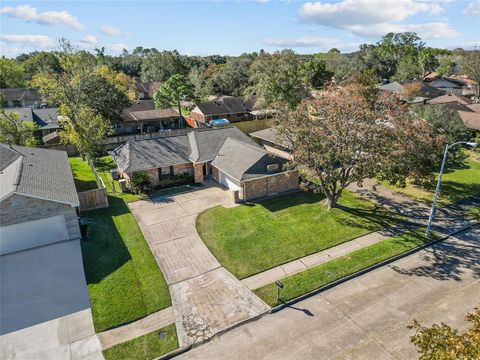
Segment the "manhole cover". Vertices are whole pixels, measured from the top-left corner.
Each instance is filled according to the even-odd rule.
[[[158,338],[162,340],[166,338],[167,334],[164,332],[159,332],[158,336],[160,337]]]

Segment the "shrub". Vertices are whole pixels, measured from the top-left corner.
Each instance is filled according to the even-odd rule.
[[[138,173],[134,173],[130,180],[130,187],[132,192],[136,194],[143,193],[147,191],[150,187],[150,179],[146,173],[142,172],[136,172]]]

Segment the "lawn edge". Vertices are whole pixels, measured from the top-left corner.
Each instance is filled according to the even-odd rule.
[[[272,307],[268,312],[272,314],[289,307],[294,304],[330,289],[343,283],[358,277],[396,261],[413,254],[425,249],[426,248],[441,242],[456,234],[466,230],[479,224],[480,224],[480,221],[473,221],[467,225],[450,233],[449,234],[421,245],[397,255],[395,255],[389,258],[351,274],[329,283],[321,287],[306,293],[295,298],[282,303],[282,304]]]

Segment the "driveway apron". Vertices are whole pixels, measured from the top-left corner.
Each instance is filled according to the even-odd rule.
[[[269,307],[257,297],[242,283],[221,266],[205,245],[196,232],[195,221],[197,214],[211,207],[219,205],[233,206],[231,193],[217,186],[210,186],[196,191],[155,199],[151,201],[141,201],[130,203],[129,207],[134,215],[169,286],[180,346],[186,346],[206,339],[243,321],[250,319],[268,311]]]

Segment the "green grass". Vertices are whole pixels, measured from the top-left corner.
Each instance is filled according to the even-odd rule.
[[[109,208],[86,212],[81,215],[89,221],[90,240],[82,242],[82,249],[85,272],[92,305],[92,311],[95,329],[98,332],[136,320],[171,305],[168,287],[160,270],[133,216],[126,205],[127,201],[134,199],[120,194],[114,195],[109,191]]]
[[[464,166],[446,170],[442,177],[442,182],[438,201],[440,205],[445,205],[454,203],[468,197],[479,196],[480,192],[480,155],[470,150]],[[414,185],[410,180],[405,188],[400,188],[383,181],[383,184],[393,190],[401,193],[419,201],[430,204],[433,198],[433,194],[435,190],[436,182],[425,186]]]
[[[344,208],[334,208],[328,213],[320,195],[303,192],[285,195],[254,204],[249,204],[227,209],[220,206],[209,209],[197,216],[197,229],[202,239],[221,264],[240,279],[309,254],[314,253],[376,230],[389,226],[398,221],[399,217],[365,200],[344,191],[339,203]]]
[[[349,275],[397,255],[419,246],[431,240],[426,238],[423,234],[423,230],[419,230],[401,235],[392,237],[373,245],[355,251],[349,254],[335,259],[328,262],[304,271],[298,274],[287,277],[281,280],[284,286],[281,292],[281,300],[288,301]],[[254,293],[271,306],[278,306],[277,297],[277,290],[273,283],[253,291]]]
[[[97,189],[98,187],[95,175],[90,167],[87,162],[83,160],[79,157],[70,157],[69,160],[77,192],[81,192],[93,189]]]
[[[126,359],[133,360],[150,360],[172,351],[179,347],[174,323],[154,332],[141,336],[132,340],[112,347],[104,351],[103,354],[106,360],[122,360]],[[163,334],[164,338],[160,338],[159,334]]]

